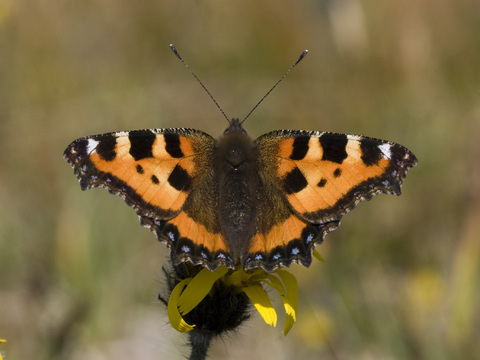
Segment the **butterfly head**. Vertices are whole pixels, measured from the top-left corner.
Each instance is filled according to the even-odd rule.
[[[229,126],[225,129],[224,134],[224,136],[230,133],[236,132],[240,133],[244,135],[247,135],[247,133],[245,129],[243,128],[242,123],[245,121],[241,121],[237,118],[232,118],[231,122],[230,120],[229,122]]]
[[[216,142],[217,154],[220,159],[218,159],[228,170],[236,172],[240,170],[250,162],[255,155],[255,149],[256,147],[254,142],[248,135],[246,131],[242,126],[242,122],[237,118],[233,118],[229,123],[229,125],[225,130],[223,134]]]

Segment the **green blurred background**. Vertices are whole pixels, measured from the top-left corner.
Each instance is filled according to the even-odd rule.
[[[301,287],[298,320],[288,337],[282,336],[283,317],[276,328],[269,328],[257,314],[237,332],[213,343],[210,359],[480,359],[480,140],[480,2],[473,0],[354,1],[348,0],[117,1],[113,0],[67,1],[0,0],[0,337],[8,340],[0,348],[7,359],[183,359],[187,353],[186,337],[169,327],[165,307],[155,298],[165,287],[161,266],[167,262],[167,249],[146,229],[141,227],[134,212],[119,199],[100,189],[83,192],[61,153],[73,139],[91,134],[141,128],[196,127],[218,137],[228,123],[167,46],[173,42],[230,117],[244,117],[305,48],[310,54],[250,117],[245,126],[253,137],[278,128],[334,131],[376,137],[402,143],[416,154],[420,164],[408,174],[401,198],[381,195],[344,217],[342,226],[318,248],[327,261],[310,267],[292,266]],[[276,306],[282,313],[282,302],[276,298]]]

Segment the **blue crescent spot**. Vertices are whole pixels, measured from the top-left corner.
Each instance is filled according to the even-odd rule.
[[[314,234],[310,233],[307,238],[306,241],[307,244],[311,242],[314,238]]]

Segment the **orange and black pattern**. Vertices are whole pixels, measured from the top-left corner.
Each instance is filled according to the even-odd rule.
[[[322,242],[327,233],[337,228],[342,217],[364,199],[368,200],[378,193],[400,194],[401,185],[409,168],[418,164],[415,156],[407,149],[395,143],[366,137],[332,133],[280,130],[267,133],[254,141],[249,138],[238,119],[233,119],[222,137],[216,140],[206,133],[192,129],[158,129],[111,133],[77,139],[65,149],[64,157],[71,164],[83,190],[95,187],[102,187],[123,198],[139,215],[141,224],[151,229],[170,249],[173,264],[188,261],[195,265],[203,265],[213,270],[220,265],[233,269],[240,263],[246,270],[261,267],[268,271],[295,263],[310,266],[313,248]]]

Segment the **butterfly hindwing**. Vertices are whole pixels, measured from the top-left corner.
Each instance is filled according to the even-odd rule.
[[[282,266],[289,266],[293,263],[298,263],[308,267],[312,261],[312,252],[316,245],[322,243],[324,236],[329,232],[334,230],[338,227],[339,221],[330,221],[319,224],[315,224],[307,222],[292,212],[285,220],[279,221],[272,227],[265,232],[258,232],[253,238],[244,263],[244,269],[250,269],[261,267],[267,271],[271,271]]]
[[[224,238],[218,231],[214,231],[201,223],[194,215],[189,215],[185,211],[181,211],[177,216],[168,221],[160,221],[147,217],[141,217],[141,221],[142,225],[148,227],[156,234],[159,239],[165,239],[170,247],[172,264],[177,265],[182,262],[187,261],[195,265],[201,265],[206,267],[213,271],[220,265],[233,269],[235,268],[235,260],[232,258],[230,250]]]

